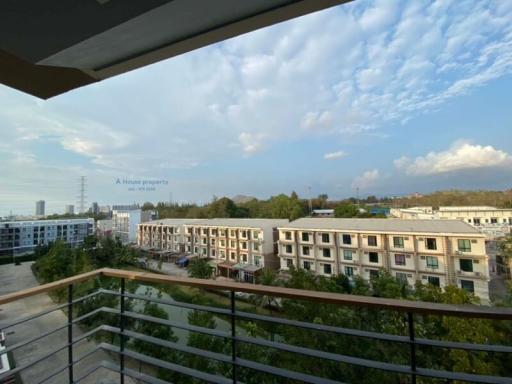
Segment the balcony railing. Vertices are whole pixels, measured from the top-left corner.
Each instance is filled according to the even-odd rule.
[[[21,324],[27,323],[56,311],[66,310],[67,323],[58,325],[52,330],[7,347],[2,353],[12,352],[32,344],[60,331],[67,330],[66,338],[60,346],[52,345],[40,356],[0,375],[0,382],[13,375],[25,371],[63,351],[67,351],[67,363],[31,384],[53,383],[54,378],[65,373],[67,379],[56,382],[83,383],[96,371],[104,369],[114,372],[120,383],[124,383],[127,377],[146,383],[164,384],[168,382],[128,366],[127,361],[154,367],[206,382],[215,383],[235,383],[244,381],[239,374],[242,369],[267,374],[274,378],[273,383],[308,383],[337,384],[341,382],[320,375],[280,367],[277,359],[271,364],[240,357],[239,348],[242,344],[271,349],[283,354],[297,354],[312,359],[320,359],[341,365],[354,366],[398,375],[401,379],[395,382],[416,382],[418,377],[440,380],[485,383],[510,383],[512,378],[445,370],[420,365],[417,358],[418,348],[471,351],[481,353],[512,353],[511,346],[448,341],[418,337],[415,327],[417,319],[426,316],[441,316],[499,320],[512,320],[512,310],[505,308],[451,305],[350,295],[275,287],[175,277],[149,273],[110,269],[101,269],[0,297],[0,306],[54,290],[67,290],[67,301],[36,314],[1,325],[0,331],[8,332]],[[340,327],[285,318],[278,313],[270,315],[237,310],[236,299],[239,292],[269,297],[353,308],[360,310],[389,311],[405,321],[406,334],[395,334]],[[282,340],[259,338],[241,331],[237,324],[245,321],[262,322],[267,324],[313,332],[353,338],[355,344],[362,339],[403,345],[407,352],[407,364],[371,359],[286,343]],[[227,293],[229,305],[223,307],[201,305],[133,293],[127,289],[127,282],[133,283],[183,286]],[[136,300],[181,309],[207,312],[228,319],[228,329],[207,328],[152,316],[127,309],[127,302]],[[152,324],[223,339],[230,347],[228,353],[202,349],[140,333],[129,326],[135,321],[144,321]],[[227,365],[229,369],[222,374],[204,371],[154,357],[130,349],[130,340],[138,340],[158,348],[165,348]],[[110,290],[100,288],[79,298],[74,298],[74,286],[100,277],[119,279],[119,290]],[[77,344],[100,333],[105,332],[117,337],[118,343],[101,342],[85,354],[77,357],[75,353]],[[95,308],[84,314],[75,314],[75,307],[102,295],[117,298],[119,305]],[[94,316],[113,316],[117,326],[103,323],[79,335],[74,334],[73,327]],[[109,356],[117,356],[116,362],[103,359],[87,371],[78,373],[78,367],[83,360],[100,351],[107,352]]]

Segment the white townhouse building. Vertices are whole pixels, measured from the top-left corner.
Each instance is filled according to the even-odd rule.
[[[292,266],[309,270],[317,274],[327,276],[342,274],[352,277],[358,275],[368,280],[381,269],[386,269],[394,276],[412,287],[418,280],[424,283],[429,283],[442,287],[452,284],[475,293],[484,302],[489,302],[488,281],[489,283],[488,260],[485,245],[485,236],[470,225],[458,220],[349,219],[327,218],[302,218],[279,227],[278,255],[281,270],[286,271]]]
[[[243,281],[254,281],[254,276],[263,268],[279,269],[279,260],[276,255],[277,239],[277,227],[287,225],[288,219],[266,219],[220,218],[200,220],[194,223],[185,225],[185,251],[212,259],[212,263],[216,268],[217,274],[229,277],[235,277]]]
[[[37,245],[45,245],[60,240],[73,246],[83,243],[85,237],[93,234],[95,224],[93,218],[85,218],[83,219],[47,220],[15,221],[0,222],[0,255],[8,255],[15,256],[33,252]]]
[[[487,206],[442,206],[435,210],[431,207],[419,207],[395,209],[391,209],[391,216],[403,219],[429,219],[460,220],[465,222],[476,228],[490,240],[505,236],[511,233],[512,227],[512,209],[503,209]]]

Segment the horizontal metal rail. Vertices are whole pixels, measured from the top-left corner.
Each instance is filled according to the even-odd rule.
[[[167,384],[167,382],[126,368],[122,362],[128,358],[207,382],[224,384],[238,382],[238,368],[244,368],[287,379],[314,384],[341,384],[337,381],[241,358],[237,354],[239,344],[250,344],[278,351],[345,364],[410,376],[415,383],[416,376],[447,380],[466,381],[478,383],[512,383],[512,378],[447,371],[418,367],[416,360],[417,346],[495,353],[512,353],[512,346],[463,343],[414,337],[414,315],[460,316],[500,320],[512,320],[512,310],[508,308],[499,308],[438,304],[412,301],[387,299],[283,288],[167,276],[155,274],[108,269],[103,269],[0,297],[0,305],[34,295],[65,287],[100,276],[125,279],[155,284],[183,285],[205,289],[231,292],[231,309],[186,303],[131,293],[108,290],[101,288],[78,299],[72,299],[71,289],[68,290],[68,302],[18,320],[1,328],[10,328],[38,318],[52,312],[66,308],[72,313],[73,306],[103,294],[131,300],[138,300],[197,311],[202,311],[231,319],[231,330],[227,332],[150,316],[117,308],[101,307],[73,319],[69,313],[67,324],[8,347],[4,352],[10,352],[38,341],[50,335],[68,328],[68,340],[66,344],[0,376],[0,381],[43,361],[68,348],[69,363],[54,371],[36,384],[44,384],[68,369],[70,373],[70,383],[78,383],[100,368],[112,370],[119,373],[122,381],[125,375],[150,384]],[[388,334],[327,325],[257,314],[236,310],[233,300],[234,292],[239,292],[369,309],[391,311],[407,314],[409,335]],[[258,321],[285,327],[291,327],[340,335],[402,344],[406,347],[404,357],[410,356],[411,360],[402,364],[368,359],[325,351],[259,338],[236,334],[236,321]],[[93,336],[99,332],[108,332],[124,339],[138,340],[169,349],[232,366],[232,377],[219,376],[141,354],[126,348],[122,342],[120,348],[104,342],[78,359],[73,359],[73,345]],[[162,339],[125,329],[126,319],[149,322],[170,327],[221,338],[232,343],[231,355],[206,350]],[[103,324],[73,339],[71,326],[87,319],[105,313],[124,319],[119,327]],[[120,355],[121,366],[104,360],[77,378],[73,378],[73,366],[100,350]]]

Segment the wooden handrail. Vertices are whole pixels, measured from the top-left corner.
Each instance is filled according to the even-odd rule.
[[[270,296],[348,306],[360,307],[426,314],[507,320],[512,320],[512,308],[493,307],[470,305],[454,305],[395,299],[380,298],[327,292],[305,290],[231,282],[222,282],[210,280],[171,276],[153,273],[129,271],[116,269],[104,268],[47,284],[12,293],[4,296],[0,296],[0,305],[31,296],[67,286],[68,284],[81,282],[98,275],[144,282],[163,284],[182,285],[207,289],[241,292]]]
[[[1,296],[0,297],[0,305],[12,302],[17,300],[47,292],[57,289],[66,287],[70,284],[82,282],[88,280],[93,277],[101,275],[102,270],[98,269],[93,271],[84,273],[60,280],[49,283],[26,289]]]

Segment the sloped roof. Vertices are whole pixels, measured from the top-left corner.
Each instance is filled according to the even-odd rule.
[[[281,227],[281,228],[298,229],[341,230],[379,232],[384,233],[389,232],[412,233],[443,233],[481,235],[479,231],[470,225],[460,220],[435,220],[393,219],[349,218],[301,218]]]

